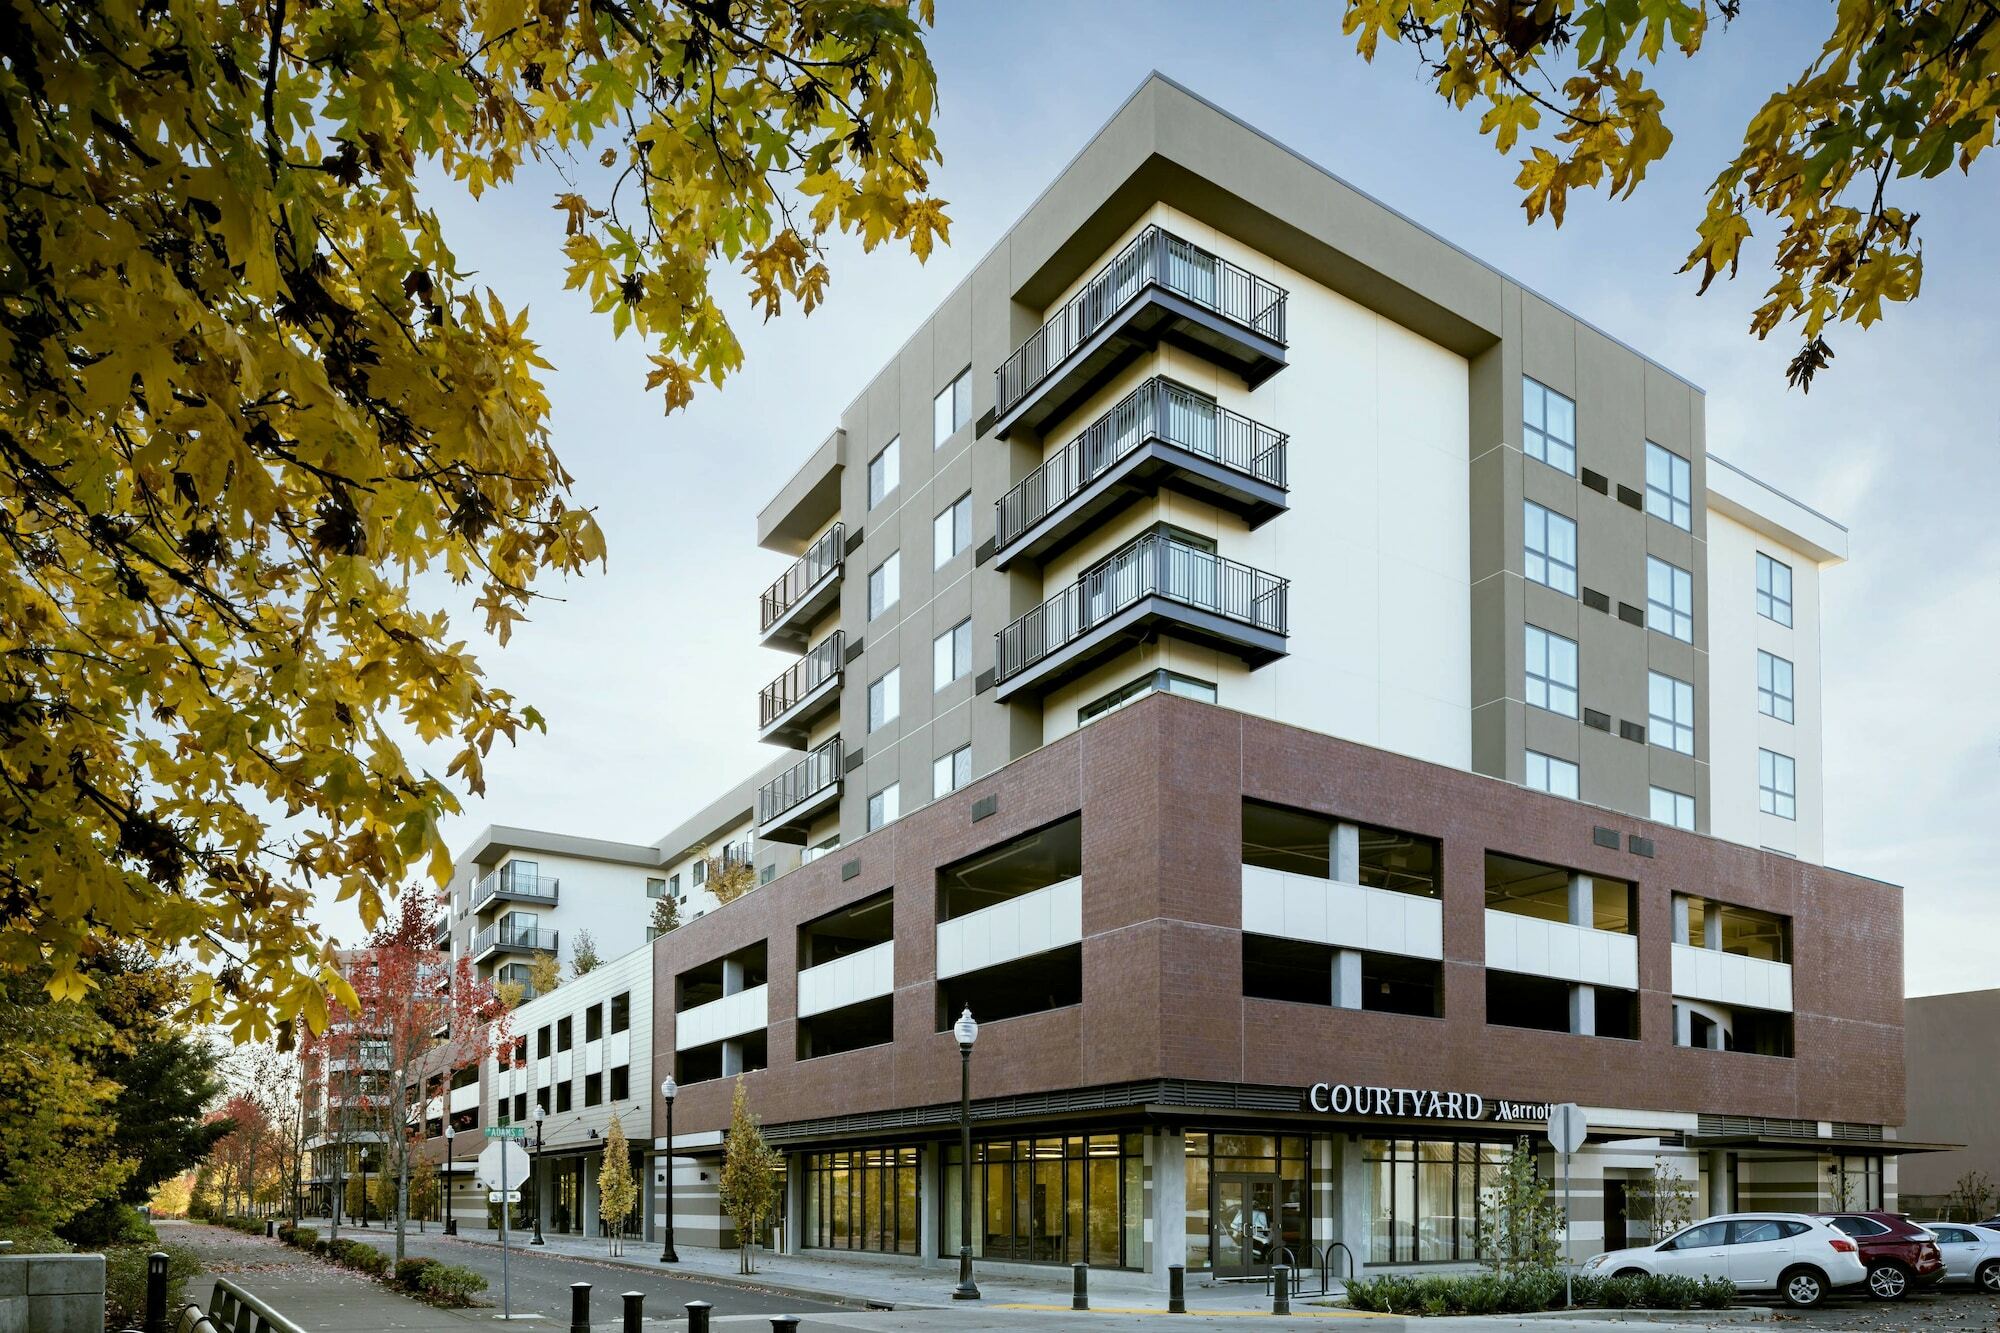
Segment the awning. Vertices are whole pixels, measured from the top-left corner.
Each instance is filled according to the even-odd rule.
[[[1964,1148],[1963,1144],[1925,1142],[1899,1139],[1877,1139],[1835,1135],[1827,1137],[1748,1133],[1747,1134],[1704,1135],[1694,1134],[1684,1137],[1688,1146],[1695,1149],[1772,1150],[1791,1152],[1832,1152],[1851,1155],[1897,1156],[1902,1154],[1952,1151]]]

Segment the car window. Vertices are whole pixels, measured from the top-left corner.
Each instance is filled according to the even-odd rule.
[[[1684,1231],[1667,1244],[1674,1250],[1685,1250],[1726,1245],[1728,1224],[1724,1222],[1713,1222],[1695,1226]]]
[[[1832,1218],[1832,1224],[1838,1229],[1850,1236],[1859,1238],[1884,1235],[1889,1229],[1867,1218],[1848,1216]]]
[[[1941,1243],[1966,1243],[1974,1239],[1971,1233],[1954,1227],[1935,1226],[1931,1228]]]
[[[1737,1220],[1731,1224],[1731,1244],[1746,1244],[1776,1241],[1785,1234],[1777,1221],[1768,1219]]]
[[[1785,1237],[1796,1237],[1807,1233],[1812,1230],[1811,1224],[1794,1220],[1786,1220],[1778,1223]]]

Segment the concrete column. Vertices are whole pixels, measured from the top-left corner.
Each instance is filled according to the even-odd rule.
[[[1703,947],[1712,950],[1720,951],[1722,947],[1721,921],[1719,913],[1711,903],[1704,915],[1704,930]]]
[[[1152,1153],[1149,1165],[1152,1187],[1152,1273],[1155,1288],[1164,1291],[1167,1285],[1169,1267],[1187,1263],[1187,1195],[1185,1135],[1178,1131],[1163,1131],[1147,1140]]]
[[[1728,1154],[1721,1150],[1711,1150],[1704,1154],[1708,1186],[1707,1213],[1712,1216],[1730,1212],[1732,1207],[1728,1185]]]
[[[744,970],[741,962],[733,959],[725,959],[722,965],[723,973],[723,992],[725,996],[736,994],[744,989]]]
[[[1359,863],[1359,828],[1355,824],[1337,823],[1334,828],[1329,845],[1331,878],[1341,883],[1358,883],[1360,878]]]
[[[743,1072],[743,1050],[741,1041],[732,1039],[722,1042],[722,1073],[724,1077],[732,1077]]]
[[[1571,874],[1568,885],[1568,920],[1571,925],[1587,929],[1594,927],[1594,881],[1590,875]],[[1595,994],[1593,986],[1577,983],[1570,986],[1570,1033],[1578,1035],[1595,1035]]]
[[[927,1143],[919,1147],[919,1256],[921,1264],[934,1265],[940,1258],[940,1221],[945,1201],[944,1184],[944,1162],[945,1144]]]
[[[586,1158],[582,1175],[581,1206],[583,1214],[583,1236],[587,1239],[597,1239],[601,1233],[598,1202],[599,1198],[596,1167]],[[600,1153],[598,1164],[602,1161]]]
[[[1360,1140],[1347,1135],[1339,1135],[1333,1141],[1334,1158],[1339,1181],[1339,1227],[1334,1239],[1345,1243],[1353,1259],[1353,1271],[1357,1275],[1369,1258],[1370,1216],[1372,1185]],[[1349,1269],[1337,1259],[1331,1268],[1335,1275],[1344,1275]]]
[[[1353,950],[1335,950],[1332,966],[1332,995],[1334,1007],[1342,1009],[1357,1010],[1363,1008],[1362,955]]]
[[[1573,983],[1570,988],[1570,1033],[1577,1035],[1595,1035],[1595,987],[1589,984]]]
[[[1594,882],[1591,876],[1580,874],[1571,874],[1568,887],[1568,919],[1570,924],[1591,929],[1594,925]]]
[[[1309,1149],[1312,1227],[1309,1239],[1314,1246],[1322,1250],[1337,1236],[1339,1199],[1338,1163],[1334,1153],[1332,1136],[1318,1134],[1311,1137]],[[1308,1263],[1308,1256],[1300,1255],[1300,1264]]]
[[[1685,895],[1675,894],[1671,897],[1672,937],[1671,943],[1684,944],[1688,941],[1691,915],[1689,902]]]
[[[1725,1050],[1725,1030],[1721,1022],[1712,1022],[1707,1034],[1707,1048],[1711,1050]]]
[[[785,1180],[785,1227],[781,1242],[784,1253],[794,1255],[803,1252],[803,1231],[805,1189],[804,1174],[805,1154],[790,1154]],[[920,1218],[923,1194],[920,1183]]]
[[[1674,1023],[1674,1041],[1677,1046],[1692,1047],[1692,1012],[1684,1005],[1676,1003],[1673,1007]]]

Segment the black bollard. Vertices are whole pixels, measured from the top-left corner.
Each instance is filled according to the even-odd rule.
[[[572,1303],[570,1333],[590,1333],[590,1315],[589,1311],[591,1284],[586,1282],[571,1283]]]
[[[1168,1314],[1187,1314],[1185,1298],[1185,1270],[1183,1265],[1170,1265],[1168,1271],[1169,1281]]]
[[[780,1315],[771,1318],[771,1328],[774,1333],[788,1333],[792,1330],[796,1330],[802,1324],[798,1316]]]
[[[1072,1311],[1085,1311],[1089,1310],[1088,1293],[1088,1264],[1081,1262],[1072,1264],[1073,1283]]]
[[[685,1309],[687,1318],[687,1333],[709,1333],[712,1305],[704,1300],[686,1303]]]
[[[1271,1273],[1273,1288],[1273,1315],[1287,1315],[1291,1314],[1290,1297],[1290,1286],[1291,1270],[1289,1266],[1280,1264],[1273,1266]]]
[[[623,1312],[623,1333],[642,1333],[644,1293],[634,1291],[629,1291],[622,1294]]]
[[[143,1327],[144,1333],[166,1333],[169,1256],[163,1252],[154,1252],[148,1256],[145,1306]]]

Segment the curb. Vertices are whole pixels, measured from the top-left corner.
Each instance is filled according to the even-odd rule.
[[[1682,1310],[1589,1308],[1544,1311],[1509,1315],[1477,1316],[1471,1318],[1502,1320],[1551,1320],[1640,1323],[1693,1326],[1774,1322],[1777,1312],[1771,1307],[1739,1306],[1711,1310],[1700,1309]]]

